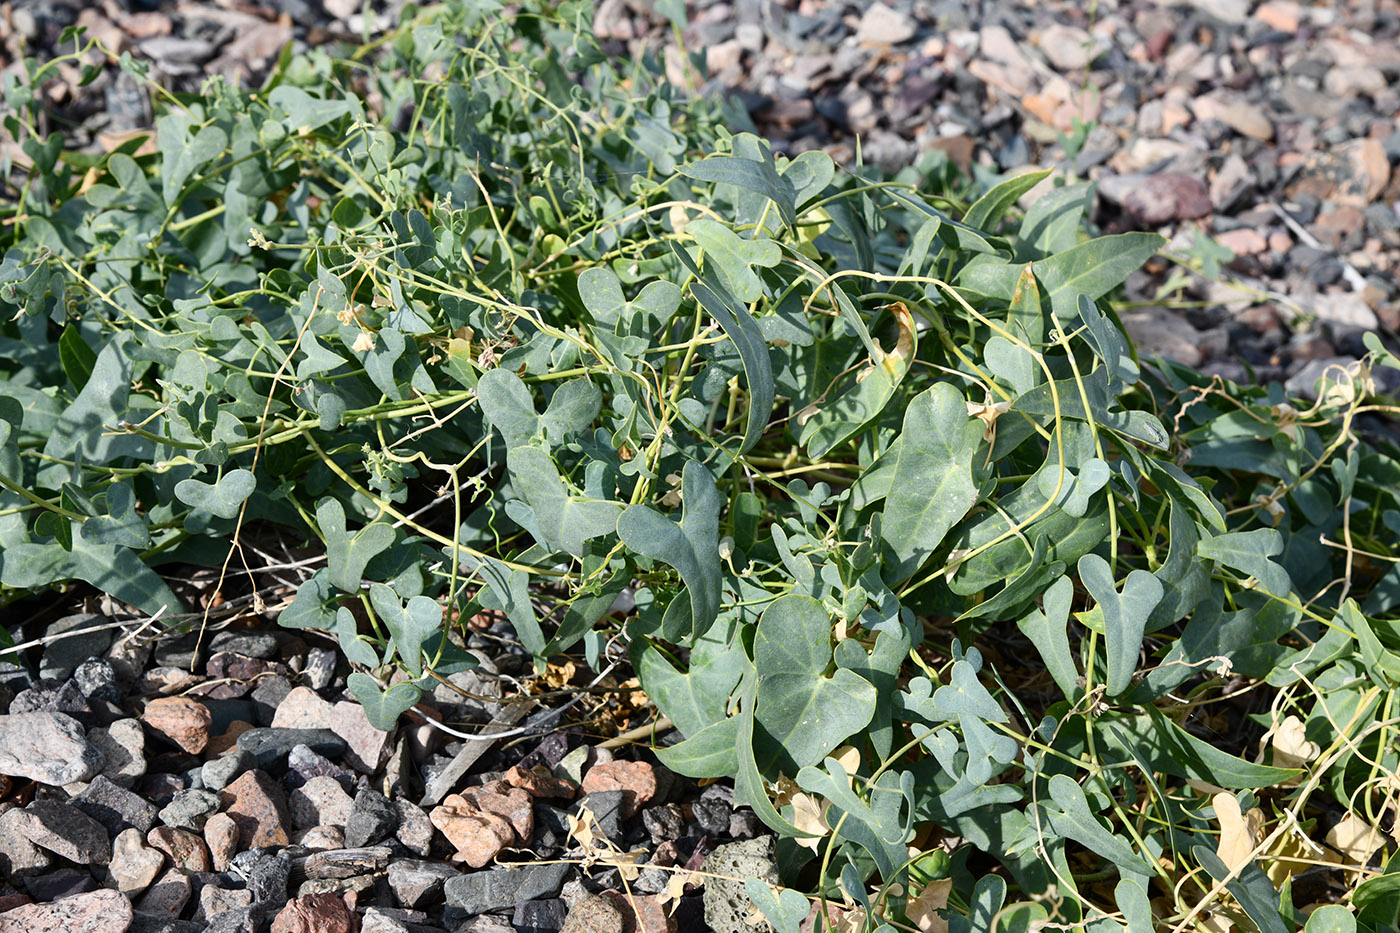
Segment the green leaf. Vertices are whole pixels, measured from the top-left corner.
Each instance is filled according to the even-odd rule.
[[[758,674],[756,717],[762,739],[764,758],[774,761],[773,769],[790,774],[821,761],[823,756],[870,723],[875,711],[876,697],[874,686],[854,672],[840,667],[829,676],[825,673],[832,663],[831,619],[818,600],[802,595],[785,595],[774,602],[763,612],[754,639],[754,664]]]
[[[61,366],[75,392],[81,392],[91,375],[97,359],[97,355],[86,342],[77,327],[70,324],[65,327],[58,341],[58,349]]]
[[[440,631],[443,617],[442,607],[426,596],[412,596],[405,605],[394,590],[380,582],[370,586],[370,601],[375,611],[390,633],[394,649],[408,671],[416,678],[422,676],[422,655],[426,642]]]
[[[334,593],[327,571],[323,568],[299,585],[292,603],[279,614],[277,621],[280,626],[295,629],[317,628],[325,630],[331,630],[336,624],[336,607],[328,605]]]
[[[886,771],[869,789],[868,803],[853,792],[851,779],[837,760],[828,757],[824,762],[825,771],[809,765],[798,772],[796,780],[803,789],[828,800],[830,808],[827,814],[828,824],[839,828],[839,836],[854,842],[868,852],[887,882],[902,881],[907,874],[908,844],[913,837],[914,779],[909,772]],[[902,813],[907,813],[909,818],[901,819]]]
[[[685,584],[687,599],[674,599],[664,615],[664,637],[670,641],[697,637],[707,630],[718,614],[720,606],[721,568],[718,550],[718,518],[722,502],[713,477],[700,462],[692,460],[686,462],[682,472],[682,520],[676,524],[648,506],[631,505],[618,518],[617,531],[624,543],[634,551],[668,564],[677,570]]]
[[[1098,369],[1081,379],[1069,378],[1040,385],[1018,397],[1012,404],[1011,410],[1051,418],[1056,416],[1088,421],[1091,414],[1096,425],[1164,450],[1168,447],[1169,436],[1156,417],[1148,412],[1139,410],[1110,411],[1111,401],[1106,370]],[[1083,402],[1086,396],[1089,404],[1087,410]]]
[[[1135,671],[1148,616],[1163,597],[1163,588],[1159,580],[1148,571],[1136,570],[1130,571],[1119,594],[1109,563],[1093,553],[1082,556],[1078,563],[1078,571],[1082,582],[1096,601],[1102,614],[1105,632],[1108,671],[1105,687],[1108,696],[1117,696],[1130,686]]]
[[[330,582],[344,592],[353,594],[359,591],[365,568],[371,559],[388,548],[394,540],[394,531],[389,525],[377,522],[363,527],[352,535],[347,532],[343,506],[335,499],[328,497],[319,500],[316,509],[316,522],[326,546]]]
[[[1356,918],[1347,907],[1337,904],[1327,904],[1316,908],[1309,916],[1303,933],[1356,933],[1357,929]]]
[[[228,136],[220,126],[210,125],[195,130],[193,117],[187,112],[177,111],[159,119],[156,126],[162,160],[161,180],[163,201],[169,207],[175,205],[184,192],[187,179],[195,172],[222,156],[228,144]]]
[[[79,528],[71,528],[72,550],[66,550],[56,542],[43,544],[27,543],[16,544],[0,550],[0,585],[19,588],[37,588],[72,579],[83,580],[120,601],[136,607],[147,614],[164,613],[177,614],[185,611],[184,605],[161,579],[132,550],[119,546],[93,543],[84,538]]]
[[[1270,787],[1289,780],[1303,772],[1295,769],[1278,768],[1250,763],[1220,750],[1187,732],[1152,705],[1145,705],[1145,714],[1110,713],[1096,719],[1096,733],[1108,750],[1121,761],[1140,760],[1144,768],[1186,779],[1206,782],[1230,789]]]
[[[1156,234],[1135,232],[1097,238],[1062,251],[1034,263],[1034,271],[1044,287],[1041,293],[1050,300],[1053,313],[1061,322],[1068,324],[1077,320],[1080,296],[1095,300],[1103,297],[1123,282],[1160,248],[1165,241]],[[1022,270],[1021,264],[988,258],[966,265],[955,280],[958,286],[989,297],[1010,301]]]
[[[1392,872],[1369,878],[1356,886],[1352,894],[1352,904],[1357,909],[1358,922],[1371,925],[1378,930],[1391,931],[1400,923],[1400,876]]]
[[[544,536],[541,543],[553,551],[564,551],[576,557],[582,557],[585,543],[590,539],[614,533],[623,508],[620,503],[574,495],[565,484],[549,454],[537,447],[526,446],[510,449],[507,462],[514,484],[534,512],[535,528]]]
[[[899,342],[895,351],[887,355],[882,353],[873,358],[871,367],[864,371],[864,376],[830,403],[819,403],[819,408],[802,427],[799,441],[813,458],[823,457],[833,448],[851,438],[883,412],[908,371],[917,350],[917,331],[909,311],[900,306],[895,311],[896,324],[899,328]]]
[[[1071,653],[1067,633],[1067,626],[1073,593],[1073,583],[1066,577],[1061,577],[1044,592],[1043,601],[1044,609],[1036,608],[1017,622],[1017,626],[1036,648],[1054,681],[1066,698],[1073,698],[1077,690],[1078,672]]]
[[[704,251],[707,261],[706,268],[715,270],[728,292],[744,303],[756,302],[763,295],[762,282],[752,267],[774,267],[780,263],[782,252],[776,241],[766,237],[747,239],[740,236],[728,227],[707,217],[701,217],[690,222],[685,231]]]
[[[380,656],[367,637],[359,633],[357,620],[347,607],[336,608],[333,630],[341,650],[349,661],[370,668],[378,668],[381,664]]]
[[[128,414],[134,368],[128,352],[135,339],[130,332],[123,331],[108,341],[98,354],[90,376],[80,393],[62,414],[50,432],[44,448],[46,456],[67,460],[80,456],[85,465],[104,464],[123,455],[148,460],[153,449],[152,442],[133,434],[119,433],[115,436],[105,436],[108,427],[114,427]]]
[[[270,105],[286,113],[285,126],[294,134],[311,131],[351,113],[351,104],[343,100],[322,100],[297,87],[282,83],[272,90],[268,98]]]
[[[237,517],[243,504],[252,494],[256,487],[256,478],[251,472],[241,469],[234,469],[226,473],[213,484],[207,484],[191,479],[183,480],[175,485],[176,498],[193,508],[203,509],[222,519],[232,519]]]
[[[107,492],[107,514],[90,518],[81,525],[81,537],[94,544],[107,544],[138,549],[150,547],[151,539],[146,520],[135,511],[136,498],[130,482],[122,481],[109,486]]]
[[[1057,833],[1075,841],[1114,864],[1125,875],[1150,876],[1151,869],[1129,844],[1103,827],[1094,816],[1083,789],[1074,779],[1062,774],[1056,774],[1050,778],[1049,789],[1054,808],[1046,807],[1051,824]]]
[[[529,574],[521,569],[510,567],[503,562],[488,555],[470,559],[489,589],[481,597],[481,604],[485,608],[504,612],[514,628],[524,647],[536,658],[542,657],[547,643],[531,600],[529,590]]]
[[[585,432],[601,411],[602,395],[598,387],[590,380],[581,378],[567,381],[557,388],[551,397],[544,414],[540,419],[548,445],[556,445]]]
[[[632,641],[631,654],[636,671],[648,696],[688,739],[710,726],[726,720],[730,695],[736,687],[745,668],[751,666],[738,635],[737,619],[731,614],[724,614],[715,624],[693,641],[685,673],[681,673],[665,653],[649,639],[639,638]]]
[[[712,156],[678,168],[680,173],[697,180],[729,184],[755,192],[773,201],[784,223],[790,228],[796,225],[794,184],[790,180],[778,174],[769,154],[760,147],[766,159],[756,160],[731,156]],[[701,221],[693,221],[688,229],[693,232],[695,224]]]
[[[942,542],[949,529],[966,515],[979,498],[979,488],[974,473],[978,451],[982,448],[984,424],[968,415],[964,396],[948,382],[941,382],[910,401],[904,417],[902,434],[893,480],[883,512],[882,536],[899,562],[884,575],[887,581],[907,579]]]
[[[541,429],[541,424],[529,389],[515,373],[506,369],[494,368],[481,375],[478,381],[478,399],[484,416],[502,435],[508,449],[527,445]]]
[[[638,316],[644,318],[644,328],[652,329],[669,321],[679,307],[682,297],[681,290],[671,282],[659,281],[648,283],[631,302],[626,301],[617,274],[605,267],[593,267],[580,274],[578,282],[580,297],[596,322],[615,331],[623,330]]]
[[[1204,538],[1197,545],[1197,554],[1202,558],[1215,561],[1255,578],[1263,589],[1271,595],[1281,598],[1287,597],[1292,589],[1292,584],[1286,569],[1269,559],[1284,552],[1283,536],[1273,528],[1262,528],[1249,531],[1220,534]]]
[[[1027,210],[1018,231],[1015,260],[1019,263],[1042,259],[1048,255],[1065,251],[1076,245],[1079,239],[1082,219],[1090,204],[1094,186],[1090,181],[1051,189]]]
[[[1023,195],[1050,175],[1054,169],[1046,169],[1011,177],[992,187],[971,206],[963,218],[963,223],[993,235],[997,226],[1007,209]]]
[[[697,779],[733,776],[739,769],[739,760],[736,745],[742,717],[736,716],[715,722],[693,733],[688,733],[683,741],[671,746],[657,747],[654,752],[658,760],[668,768],[680,774]],[[748,757],[753,758],[750,750]]]
[[[1284,922],[1279,912],[1279,894],[1260,867],[1252,862],[1240,870],[1234,879],[1226,883],[1225,887],[1235,898],[1248,916],[1258,927],[1261,933],[1292,933],[1292,928]],[[1223,881],[1232,874],[1227,866],[1209,846],[1195,845],[1191,851],[1196,860],[1218,882]]]
[[[412,683],[397,683],[382,691],[375,679],[359,672],[349,674],[346,683],[347,689],[361,704],[372,727],[381,731],[388,732],[394,729],[400,716],[422,700],[422,690]]]
[[[796,206],[801,209],[809,202],[820,198],[835,176],[835,165],[831,157],[824,151],[817,149],[806,151],[791,159],[781,170],[784,179],[792,184],[795,191]]]
[[[774,889],[766,883],[755,878],[747,878],[744,883],[750,899],[772,926],[776,933],[799,933],[799,928],[811,910],[808,899],[799,892],[786,888],[778,888],[775,897]]]

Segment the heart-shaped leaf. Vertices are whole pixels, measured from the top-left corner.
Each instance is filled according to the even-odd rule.
[[[370,588],[371,605],[390,633],[393,647],[406,668],[415,677],[422,676],[422,655],[428,641],[441,630],[443,608],[427,596],[412,596],[405,605],[391,587],[375,582]]]
[[[397,683],[382,691],[373,678],[355,671],[348,676],[346,684],[349,691],[361,704],[372,727],[384,732],[393,731],[400,716],[422,699],[422,690],[412,683]]]
[[[979,498],[979,487],[974,474],[977,452],[983,443],[983,422],[968,416],[965,397],[949,382],[941,382],[913,399],[905,413],[899,455],[883,515],[882,537],[899,562],[884,575],[889,584],[908,578],[939,545],[950,528],[964,517]]]
[[[1077,672],[1068,642],[1067,625],[1073,593],[1073,585],[1069,578],[1063,576],[1044,592],[1043,609],[1035,608],[1017,622],[1017,626],[1030,640],[1046,664],[1046,668],[1066,698],[1072,698],[1076,692]]]
[[[871,683],[849,669],[837,668],[829,677],[825,673],[832,663],[831,618],[818,600],[802,595],[786,595],[773,602],[763,613],[754,638],[754,662],[758,675],[756,716],[762,743],[758,761],[774,761],[773,769],[792,774],[804,766],[815,764],[844,740],[869,724],[876,708],[876,692]]]
[[[280,626],[296,629],[315,628],[330,630],[336,625],[337,613],[335,607],[329,604],[334,592],[327,571],[323,567],[298,586],[295,598],[279,615],[277,621]]]
[[[514,372],[501,368],[486,371],[478,380],[478,400],[485,418],[502,434],[508,449],[527,445],[540,429],[540,418],[536,412],[530,390]]]
[[[673,282],[657,281],[648,283],[631,302],[626,300],[617,274],[605,267],[595,267],[587,270],[579,276],[578,287],[581,298],[596,322],[616,332],[629,332],[650,331],[670,320],[679,307],[682,296],[681,291]],[[638,326],[632,327],[634,320]]]
[[[326,544],[330,581],[344,592],[353,593],[358,591],[367,565],[371,559],[388,548],[394,540],[394,531],[389,525],[376,522],[361,528],[352,535],[347,532],[343,506],[335,499],[328,497],[318,501],[316,512],[317,525]]]
[[[1047,499],[1054,498],[1055,503],[1066,513],[1075,517],[1083,517],[1088,510],[1090,497],[1105,486],[1112,475],[1108,464],[1100,459],[1094,458],[1083,463],[1078,472],[1067,468],[1063,472],[1058,469],[1046,469],[1039,472],[1038,486]],[[1060,489],[1056,497],[1057,484]]]
[[[222,519],[233,519],[237,516],[243,503],[251,496],[256,487],[256,478],[251,472],[243,469],[234,469],[226,473],[213,484],[208,484],[192,479],[181,480],[175,487],[175,497],[193,508],[203,509]]]
[[[797,891],[787,888],[772,888],[766,883],[755,878],[747,878],[745,882],[745,889],[753,903],[773,927],[775,933],[799,933],[800,926],[810,911],[809,900]]]
[[[1293,587],[1288,572],[1270,558],[1283,554],[1285,541],[1279,531],[1271,528],[1260,528],[1254,530],[1214,535],[1200,540],[1197,545],[1197,553],[1201,558],[1211,559],[1255,578],[1263,589],[1272,596],[1286,598]]]
[[[1121,593],[1117,590],[1109,564],[1103,558],[1091,553],[1079,558],[1078,569],[1081,580],[1097,602],[1102,613],[1107,651],[1107,675],[1105,687],[1108,696],[1117,696],[1129,687],[1135,670],[1148,618],[1164,594],[1161,582],[1148,571],[1134,570],[1128,574]]]

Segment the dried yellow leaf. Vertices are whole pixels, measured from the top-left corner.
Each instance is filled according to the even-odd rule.
[[[1246,814],[1242,814],[1237,799],[1230,793],[1220,793],[1213,796],[1212,801],[1221,830],[1217,853],[1222,862],[1233,871],[1243,867],[1252,861],[1253,852],[1261,837],[1263,814],[1258,808],[1253,808]]]

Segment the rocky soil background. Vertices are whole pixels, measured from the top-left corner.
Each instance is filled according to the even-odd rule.
[[[505,622],[481,618],[469,642],[486,663],[439,686],[432,706],[456,736],[427,721],[379,733],[344,691],[346,668],[330,643],[311,643],[272,626],[279,598],[297,585],[297,555],[289,555],[258,626],[162,639],[112,623],[109,614],[29,607],[4,623],[26,645],[0,658],[0,784],[0,931],[363,933],[753,930],[741,886],[687,872],[777,878],[773,840],[721,783],[702,788],[666,772],[645,750],[649,712],[618,677],[597,681],[579,669],[533,677]],[[692,4],[681,40],[646,0],[599,0],[593,25],[609,51],[622,57],[662,48],[674,80],[702,94],[735,95],[779,152],[824,148],[838,158],[936,172],[944,158],[964,172],[992,175],[1054,165],[1063,179],[1096,182],[1089,219],[1104,232],[1152,228],[1170,237],[1169,250],[1130,281],[1122,317],[1144,356],[1158,353],[1238,382],[1280,381],[1303,396],[1326,367],[1354,363],[1365,332],[1400,328],[1400,4],[1393,0],[1312,5],[1281,0],[1034,2],[841,3],[824,0],[706,0]],[[282,51],[369,39],[398,17],[397,6],[346,0],[175,2],[33,0],[0,4],[6,76],[21,54],[51,57],[64,26],[82,25],[110,51],[150,61],[154,80],[172,90],[193,90],[210,74],[257,83]],[[82,149],[108,150],[150,126],[150,93],[115,67],[84,88],[74,67],[43,87],[48,124]],[[710,76],[697,82],[685,52],[700,55]],[[21,166],[24,155],[7,139],[4,153]],[[598,738],[634,728],[633,741]]]

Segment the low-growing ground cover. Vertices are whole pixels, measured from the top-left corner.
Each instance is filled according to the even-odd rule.
[[[1400,366],[1384,349],[1327,381],[1313,406],[1135,356],[1109,304],[1114,289],[1161,246],[1152,233],[1092,237],[1082,228],[1087,186],[1063,184],[1022,212],[1016,203],[1044,174],[1017,176],[983,191],[932,164],[892,177],[815,153],[779,159],[716,103],[679,99],[656,61],[609,62],[586,34],[586,5],[528,5],[511,16],[448,2],[370,48],[285,59],[256,93],[210,81],[198,97],[168,99],[149,154],[135,141],[103,158],[75,155],[28,124],[41,68],[7,89],[8,126],[34,165],[7,217],[12,242],[1,267],[0,580],[7,601],[80,580],[165,623],[198,627],[208,612],[166,582],[171,567],[217,567],[220,598],[243,597],[266,537],[293,537],[326,556],[276,616],[281,626],[332,633],[354,668],[347,685],[377,726],[390,730],[439,678],[477,663],[462,647],[462,619],[500,613],[540,667],[566,653],[601,676],[630,667],[659,713],[657,759],[692,779],[733,778],[735,793],[780,839],[781,890],[747,888],[768,923],[790,933],[814,908],[853,929],[1228,928],[1390,929],[1400,909],[1390,865],[1400,574],[1390,540],[1400,528],[1395,449],[1365,429],[1390,409],[1372,399],[1369,366]]]

